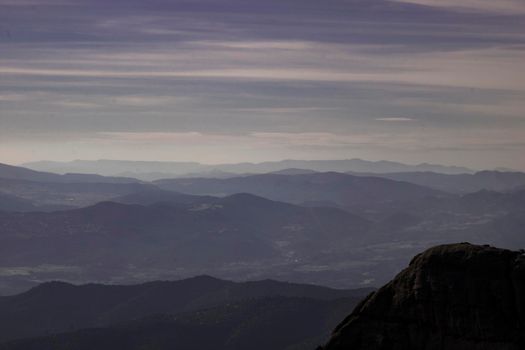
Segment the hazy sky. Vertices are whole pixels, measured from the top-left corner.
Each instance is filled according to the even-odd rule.
[[[119,0],[0,0],[0,162],[15,163],[45,159],[57,160],[88,159],[192,160],[211,163],[274,160],[287,158],[316,159],[364,158],[465,165],[477,168],[504,166],[525,170],[525,0]]]

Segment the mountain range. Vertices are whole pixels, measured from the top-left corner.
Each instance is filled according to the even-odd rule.
[[[247,194],[238,194],[223,198],[201,197],[188,202],[188,196],[182,196],[182,201],[161,202],[150,205],[124,204],[112,202],[103,202],[90,207],[65,211],[16,213],[0,212],[0,275],[15,276],[21,267],[56,266],[62,277],[74,280],[101,280],[110,281],[115,278],[132,281],[140,280],[145,275],[158,278],[175,274],[189,276],[208,271],[213,271],[223,276],[247,277],[251,274],[264,274],[277,270],[284,265],[290,268],[298,264],[305,264],[305,258],[341,248],[345,245],[354,245],[361,241],[370,224],[367,220],[336,208],[309,208],[273,201]],[[18,272],[20,278],[53,277],[56,270],[39,272],[31,273]]]
[[[96,173],[107,176],[127,176],[149,181],[165,178],[176,177],[188,177],[188,173],[193,177],[223,177],[238,174],[253,174],[273,172],[291,168],[306,169],[323,172],[335,171],[340,172],[367,172],[378,173],[428,171],[449,174],[473,173],[473,170],[463,167],[428,164],[409,165],[401,163],[388,161],[368,161],[360,159],[347,159],[345,160],[290,160],[256,163],[218,164],[211,165],[194,162],[127,161],[121,160],[77,160],[68,162],[41,161],[22,164],[22,166],[36,170],[63,174],[68,173]]]
[[[95,174],[68,174],[64,175],[35,171],[28,169],[4,164],[0,164],[0,210],[17,211],[48,211],[73,208],[92,205],[115,197],[155,188],[152,184],[144,183],[138,180],[129,178],[107,177]]]
[[[171,282],[152,282],[138,285],[114,286],[91,284],[77,286],[61,282],[45,283],[19,295],[0,297],[0,350],[86,350],[143,349],[164,350],[178,348],[197,350],[211,349],[228,350],[247,349],[306,350],[324,342],[317,350],[365,349],[370,350],[434,349],[519,350],[525,346],[525,301],[525,256],[523,252],[465,243],[436,246],[416,255],[404,270],[378,290],[337,290],[321,287],[270,281],[236,283],[205,276]]]
[[[203,178],[187,179],[174,179],[158,180],[153,183],[162,189],[198,195],[213,195],[220,196],[243,192],[250,193],[274,200],[310,206],[334,206],[355,212],[374,210],[388,207],[397,202],[407,202],[421,199],[425,197],[447,195],[442,192],[410,183],[370,176],[356,176],[333,172],[290,175],[266,174],[246,176],[223,179],[207,179]]]
[[[233,350],[243,349],[264,350],[269,348],[279,350],[310,350],[325,339],[333,327],[342,316],[341,312],[348,312],[355,304],[355,299],[326,301],[298,298],[273,297],[269,298],[228,303],[222,306],[188,313],[173,315],[156,315],[137,320],[112,325],[105,327],[91,328],[40,337],[16,340],[0,345],[0,350],[125,350],[141,350],[145,349],[160,350],[177,349],[200,350],[214,349]]]
[[[49,183],[136,183],[141,182],[133,178],[121,177],[115,177],[98,175],[96,172],[88,173],[68,173],[61,175],[56,173],[32,170],[28,168],[9,165],[0,163],[0,178],[5,179],[23,180],[27,181]]]
[[[407,257],[424,248],[435,244],[461,240],[492,244],[509,248],[524,246],[522,231],[525,209],[525,191],[506,193],[484,191],[461,196],[424,198],[418,201],[402,204],[372,220],[332,207],[306,207],[269,200],[249,194],[240,194],[224,197],[198,196],[155,190],[115,198],[115,202],[103,202],[86,208],[49,212],[0,212],[0,285],[3,291],[20,291],[40,280],[61,279],[78,282],[97,281],[128,283],[209,273],[225,278],[241,279],[269,277],[343,287],[371,286],[386,281],[407,261]]]
[[[418,251],[436,244],[463,241],[513,248],[525,245],[522,230],[525,214],[525,190],[488,191],[484,190],[471,193],[453,193],[411,183],[379,177],[296,169],[289,169],[268,174],[238,176],[226,179],[209,179],[197,178],[160,180],[153,183],[135,181],[122,183],[97,175],[98,182],[63,182],[63,176],[4,166],[0,172],[0,293],[7,294],[27,289],[40,281],[58,279],[80,283],[94,281],[117,283],[136,283],[151,279],[181,278],[206,273],[229,279],[272,278],[348,288],[377,285],[388,280]],[[476,187],[500,183],[512,189],[520,181],[498,179],[519,178],[519,174],[494,172],[495,176],[486,173]],[[447,175],[467,183],[479,174]],[[14,178],[13,172],[25,174],[23,180]]]
[[[218,346],[226,348],[244,347],[258,339],[262,343],[251,345],[258,349],[268,345],[274,348],[284,348],[294,344],[326,338],[330,329],[345,312],[349,312],[370,290],[336,290],[318,286],[287,283],[269,280],[239,283],[222,280],[207,276],[200,276],[184,280],[151,282],[138,285],[108,285],[90,284],[78,286],[61,282],[47,282],[21,294],[7,297],[0,297],[0,344],[0,349],[62,348],[111,349],[121,348],[142,349],[151,341],[155,344],[164,343],[178,346],[203,349]],[[266,337],[260,333],[263,329],[274,336]],[[297,323],[304,324],[304,329],[296,328]],[[312,322],[307,318],[315,315],[316,321]],[[30,340],[14,341],[21,338],[34,338]],[[45,340],[50,334],[54,334],[51,339]],[[194,339],[197,334],[203,335]]]
[[[511,191],[525,187],[525,173],[519,172],[485,171],[481,171],[471,174],[447,174],[431,172],[410,172],[388,173],[377,174],[369,173],[352,173],[350,174],[361,176],[377,176],[398,181],[403,181],[451,193],[457,193],[461,194],[470,193],[482,190],[499,191]]]

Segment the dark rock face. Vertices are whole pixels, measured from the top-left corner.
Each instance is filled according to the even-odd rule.
[[[360,349],[411,350],[457,349],[484,350],[512,350],[525,349],[525,255],[519,252],[462,243],[436,247],[416,256],[411,262],[408,268],[401,272],[396,278],[360,303],[353,312],[335,330],[324,350],[355,350]]]

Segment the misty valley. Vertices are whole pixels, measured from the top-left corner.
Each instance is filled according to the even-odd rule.
[[[522,231],[525,209],[525,174],[493,172],[487,187],[508,185],[504,192],[481,189],[472,193],[438,190],[408,182],[392,180],[379,174],[361,176],[335,172],[313,172],[288,174],[272,173],[225,178],[186,178],[148,182],[123,178],[76,176],[48,174],[4,165],[0,185],[2,191],[0,277],[3,293],[19,292],[41,281],[56,279],[72,282],[136,283],[158,279],[180,279],[205,274],[232,280],[274,279],[317,284],[341,288],[377,287],[386,282],[405,266],[411,257],[426,248],[437,244],[466,241],[510,248],[524,246]],[[468,174],[473,181],[483,173]],[[423,177],[435,174],[419,173]],[[457,175],[460,182],[465,175]]]
[[[251,348],[312,349],[326,341],[331,331],[365,296],[390,280],[405,267],[415,255],[433,246],[458,242],[485,244],[511,249],[525,246],[525,173],[492,171],[446,174],[430,172],[358,173],[350,167],[344,172],[292,168],[257,174],[239,174],[226,177],[193,176],[145,181],[132,178],[82,174],[59,175],[4,164],[0,166],[0,285],[1,332],[6,349],[108,349],[112,348],[140,349],[144,346],[160,349],[176,345],[185,349],[203,349],[217,343],[224,349]],[[206,340],[194,341],[201,331],[210,335]],[[259,332],[274,334],[270,340]]]

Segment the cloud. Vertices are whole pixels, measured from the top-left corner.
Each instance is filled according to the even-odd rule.
[[[86,109],[94,109],[103,107],[103,106],[97,103],[86,102],[76,101],[53,101],[52,104],[63,107],[77,109],[77,108]]]
[[[444,114],[455,115],[459,113],[467,113],[475,115],[479,117],[487,116],[499,121],[520,120],[524,120],[525,102],[525,94],[502,94],[492,93],[489,99],[485,98],[477,98],[472,101],[468,101],[463,99],[454,99],[450,100],[445,98],[424,98],[406,97],[392,100],[391,103],[404,108],[418,108],[436,111],[439,111]]]
[[[263,50],[307,50],[319,45],[319,44],[313,42],[303,41],[293,41],[289,40],[285,41],[281,41],[207,41],[195,42],[195,44],[202,45],[205,47],[213,47],[231,49]]]
[[[190,141],[202,141],[206,138],[211,139],[217,137],[217,135],[206,135],[200,132],[196,132],[192,131],[193,132],[101,132],[97,133],[94,139],[101,138],[107,141],[143,142],[166,142],[175,143],[180,142],[184,143]]]
[[[342,109],[339,107],[255,107],[251,108],[237,108],[231,109],[232,111],[246,113],[252,113],[275,114],[292,114],[314,112],[339,111]]]
[[[26,6],[32,6],[30,7],[38,6],[69,5],[74,4],[74,1],[69,0],[0,0],[0,6],[15,6],[19,7]]]
[[[245,147],[251,148],[258,147],[277,149],[286,149],[286,147],[301,147],[306,146],[326,148],[362,146],[378,146],[407,147],[414,141],[412,136],[403,140],[394,138],[392,133],[343,133],[321,132],[254,132],[243,134],[206,133],[191,131],[189,132],[99,132],[91,139],[111,144],[115,142],[135,144],[160,144],[181,147],[188,147],[188,145],[195,145],[199,147],[234,145],[239,149]]]
[[[9,76],[90,79],[141,79],[164,80],[168,79],[272,81],[276,82],[285,81],[347,83],[358,83],[363,82],[411,84],[425,86],[442,86],[525,91],[525,81],[522,67],[525,60],[525,45],[512,45],[479,49],[467,49],[438,52],[424,52],[416,53],[375,51],[366,45],[327,45],[311,43],[292,50],[278,48],[263,50],[247,50],[233,46],[225,50],[220,46],[202,46],[194,43],[181,50],[168,51],[157,47],[141,47],[139,52],[90,53],[80,49],[77,59],[73,54],[66,67],[57,63],[53,66],[37,61],[31,65],[24,61],[12,62],[0,66],[0,73]],[[279,40],[277,47],[285,44]]]
[[[288,147],[316,147],[329,149],[339,147],[350,149],[354,147],[365,147],[389,149],[395,149],[403,151],[413,151],[424,150],[433,151],[447,149],[466,151],[504,149],[514,148],[519,149],[525,148],[525,132],[521,130],[476,130],[476,133],[469,134],[459,131],[444,135],[436,130],[415,130],[375,132],[365,133],[301,132],[254,132],[243,134],[207,133],[193,131],[187,132],[101,132],[85,140],[108,143],[119,142],[134,144],[158,144],[182,147],[209,147],[233,145],[240,150],[244,147],[253,148],[259,147],[285,150]]]
[[[17,101],[22,101],[26,99],[26,95],[22,94],[10,93],[6,94],[0,94],[0,101],[10,102]]]
[[[111,98],[111,102],[122,106],[139,107],[145,107],[165,105],[168,104],[172,105],[178,102],[183,99],[179,98],[170,96],[116,96],[118,97]]]
[[[249,135],[255,139],[262,140],[270,144],[277,144],[293,146],[311,146],[330,147],[354,145],[366,143],[370,142],[377,135],[349,134],[339,134],[327,132],[309,132],[303,133],[299,132],[295,133],[277,132],[254,132]]]
[[[383,118],[376,118],[375,120],[379,121],[392,122],[409,122],[414,121],[414,119],[405,117],[385,117]]]
[[[424,6],[439,7],[460,11],[483,12],[487,12],[504,14],[509,15],[521,15],[525,14],[525,2],[522,0],[389,0],[391,1],[415,4]]]
[[[311,0],[224,1],[200,0],[198,6],[186,1],[127,1],[124,7],[121,2],[62,0],[0,0],[0,5],[13,4],[7,11],[0,11],[0,76],[0,139],[3,158],[97,158],[109,151],[114,158],[192,158],[209,161],[261,160],[278,158],[347,157],[400,158],[436,161],[478,154],[480,163],[519,158],[521,132],[525,129],[522,102],[525,98],[525,36],[521,19],[499,15],[523,14],[522,0],[368,0],[319,2]],[[27,6],[39,3],[76,6],[39,6],[37,12]],[[488,158],[483,152],[493,152]]]

